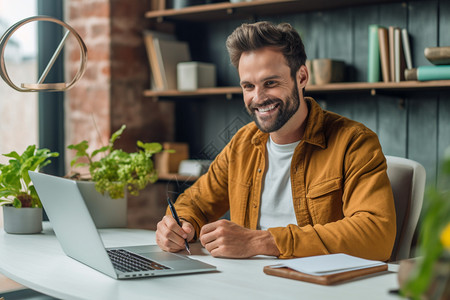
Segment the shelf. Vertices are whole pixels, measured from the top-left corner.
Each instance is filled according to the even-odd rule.
[[[225,2],[192,6],[187,7],[180,9],[171,9],[150,11],[145,14],[146,18],[153,19],[158,21],[171,20],[198,22],[224,20],[224,19],[251,18],[256,15],[271,15],[291,13],[297,13],[311,11],[317,11],[357,5],[359,6],[363,5],[393,2],[402,2],[398,0],[336,0],[332,1],[328,0],[317,0],[313,1],[299,0],[255,0],[235,3]]]
[[[335,93],[344,92],[348,93],[363,92],[367,92],[373,95],[378,93],[399,92],[406,92],[426,90],[426,91],[437,90],[450,89],[450,80],[440,80],[438,81],[427,81],[423,82],[415,81],[405,81],[398,83],[391,82],[387,83],[382,82],[372,83],[361,82],[345,83],[334,83],[323,85],[311,85],[306,87],[306,93],[309,95],[329,93]],[[144,91],[144,96],[150,97],[175,98],[204,98],[212,96],[226,96],[227,99],[231,99],[233,95],[241,95],[243,90],[239,87],[218,87],[216,88],[209,88],[199,89],[195,91],[179,91],[175,90],[157,91],[148,90]]]
[[[243,90],[239,87],[218,87],[214,88],[203,88],[193,91],[188,91],[168,90],[162,91],[144,90],[144,96],[151,97],[161,97],[180,98],[180,97],[184,98],[201,97],[201,98],[211,96],[222,96],[222,95],[227,97],[227,99],[231,99],[233,94],[241,94]]]
[[[374,95],[380,92],[386,93],[387,92],[406,92],[426,90],[427,91],[433,90],[450,89],[450,80],[438,80],[436,81],[426,81],[422,82],[418,81],[404,81],[396,83],[392,82],[384,83],[386,82],[368,83],[364,82],[348,83],[335,83],[323,85],[317,85],[307,86],[306,91],[312,94],[347,92],[370,92],[370,94]]]

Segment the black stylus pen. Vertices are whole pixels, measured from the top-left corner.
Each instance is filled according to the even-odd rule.
[[[173,217],[176,221],[177,223],[180,227],[182,226],[179,218],[176,211],[174,206],[170,198],[171,197],[167,197],[167,201]],[[189,245],[187,241],[187,239],[185,239],[185,247],[188,253],[191,254]]]

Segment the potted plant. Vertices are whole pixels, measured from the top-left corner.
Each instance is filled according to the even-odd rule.
[[[399,281],[402,295],[412,299],[450,299],[450,187],[450,155],[446,155],[443,163],[441,181],[437,186],[433,186],[428,189],[420,230],[418,259],[402,261],[400,265],[399,276]]]
[[[38,171],[43,167],[51,163],[50,157],[57,157],[59,154],[46,149],[38,149],[35,145],[31,145],[20,155],[15,151],[8,154],[4,154],[5,157],[10,157],[9,164],[0,164],[0,203],[3,207],[4,230],[9,233],[25,234],[28,233],[37,233],[42,231],[42,205],[29,176],[28,171]]]
[[[85,140],[77,144],[68,145],[68,149],[77,151],[71,162],[71,167],[88,167],[89,173],[86,177],[77,172],[74,177],[79,180],[77,183],[84,198],[95,223],[98,228],[113,227],[125,227],[127,219],[127,192],[132,195],[136,195],[149,184],[157,181],[158,175],[152,159],[153,155],[162,151],[162,145],[158,143],[144,143],[140,141],[137,142],[138,151],[132,153],[128,153],[119,149],[114,149],[114,143],[122,134],[126,127],[124,124],[122,127],[111,135],[108,145],[92,151],[88,153],[89,143]]]

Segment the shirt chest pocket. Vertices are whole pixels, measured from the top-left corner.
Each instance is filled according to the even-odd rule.
[[[341,178],[337,178],[329,180],[313,185],[315,186],[310,187],[306,195],[308,208],[310,212],[312,220],[314,224],[324,224],[342,219],[343,218],[342,195],[342,182]]]
[[[230,220],[237,224],[245,227],[247,225],[245,221],[246,221],[246,216],[248,207],[248,203],[251,196],[251,185],[247,184],[239,183],[233,180],[232,179],[230,187],[233,187],[229,191],[230,213]]]

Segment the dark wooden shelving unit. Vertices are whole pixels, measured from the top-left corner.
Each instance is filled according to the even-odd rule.
[[[313,1],[301,0],[255,0],[235,3],[225,2],[193,6],[179,9],[171,9],[150,11],[145,14],[146,18],[161,21],[181,21],[204,22],[238,18],[250,18],[255,15],[271,15],[325,10],[356,5],[360,6],[378,3],[401,2],[397,0],[336,0],[332,1],[328,0],[317,0]]]
[[[402,2],[397,0],[334,0],[336,1],[322,0],[309,1],[301,0],[255,0],[235,3],[228,2],[224,2],[186,7],[181,9],[170,9],[149,11],[144,15],[149,19],[159,21],[175,21],[204,22],[230,19],[237,18],[250,18],[255,15],[270,15],[316,11],[339,8],[355,5],[359,6],[373,4]],[[417,81],[405,81],[397,83],[391,82],[387,83],[381,82],[374,83],[358,82],[333,83],[324,85],[313,85],[307,86],[307,94],[311,95],[339,93],[368,93],[372,95],[383,93],[405,93],[425,91],[436,91],[450,88],[450,80],[421,82]],[[239,95],[243,92],[240,87],[217,87],[215,88],[204,88],[193,91],[180,91],[174,90],[158,91],[148,90],[144,91],[144,95],[156,99],[162,98],[167,99],[184,99],[218,97],[224,96],[228,99],[232,99],[234,95]]]
[[[375,95],[381,93],[387,93],[391,92],[400,93],[406,93],[418,91],[436,91],[450,88],[450,80],[440,80],[438,81],[427,81],[423,82],[415,81],[403,81],[398,83],[390,82],[389,83],[381,82],[374,83],[358,82],[332,83],[324,85],[313,85],[307,86],[306,91],[308,95],[331,93],[348,92],[346,93],[366,92]],[[203,98],[215,96],[223,96],[230,100],[235,95],[241,95],[242,91],[240,87],[218,87],[216,88],[205,88],[192,91],[185,91],[171,90],[161,91],[145,90],[144,95],[148,97],[181,99],[184,98],[188,99],[193,98]]]

